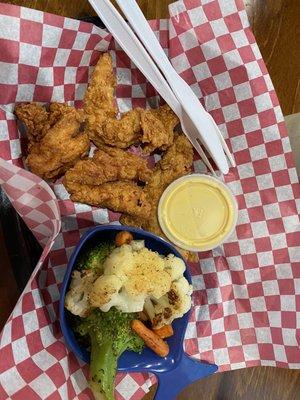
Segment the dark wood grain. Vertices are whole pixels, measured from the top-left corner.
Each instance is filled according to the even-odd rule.
[[[254,33],[268,68],[282,106],[285,115],[300,111],[300,0],[245,0],[247,10]],[[295,400],[300,399],[300,371],[285,370],[268,367],[258,367],[250,369],[226,372],[197,382],[184,390],[178,399],[185,400]],[[21,5],[74,18],[95,14],[86,0],[1,0],[2,2]],[[18,294],[18,289],[13,279],[0,231],[0,251],[1,255],[0,272],[2,278],[0,282],[0,323],[9,314]],[[148,19],[167,17],[167,6],[173,1],[167,0],[140,0],[139,3]],[[145,398],[145,400],[152,400],[155,387]]]
[[[300,111],[300,0],[245,0],[246,7],[252,28],[278,95],[285,116]]]
[[[179,396],[177,400],[300,400],[300,375],[299,371],[294,371],[269,367],[256,367],[216,374],[213,376],[199,381],[186,388]],[[143,400],[152,400],[156,387],[152,387],[149,393],[145,396]]]

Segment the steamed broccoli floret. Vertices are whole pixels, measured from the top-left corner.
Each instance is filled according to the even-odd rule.
[[[115,247],[114,243],[112,242],[104,242],[94,247],[80,256],[78,261],[76,265],[76,269],[78,270],[91,269],[97,269],[101,268],[102,264],[106,258],[111,252]]]
[[[137,352],[142,352],[144,345],[142,339],[135,334],[131,328],[131,321],[137,317],[132,313],[123,313],[112,307],[109,312],[103,312],[95,308],[90,315],[79,323],[75,329],[81,336],[89,335],[91,344],[90,378],[89,383],[96,399],[114,400],[114,383],[117,367],[117,360],[125,350],[131,350]]]

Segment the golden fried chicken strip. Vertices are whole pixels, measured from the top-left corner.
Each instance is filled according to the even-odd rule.
[[[135,183],[131,181],[124,181],[108,182],[101,185],[91,185],[79,184],[76,182],[66,180],[65,183],[66,188],[71,195],[71,201],[88,204],[100,207],[108,208],[116,212],[122,212],[136,216],[149,216],[151,206],[146,193]]]
[[[62,118],[65,114],[70,113],[74,113],[75,108],[64,103],[59,103],[55,102],[50,104],[48,112],[46,107],[41,105],[37,103],[33,103],[21,104],[16,106],[15,111],[17,117],[20,121],[24,123],[29,142],[29,150],[31,145],[35,143],[40,141],[49,129]]]
[[[161,229],[159,224],[157,215],[157,211],[159,200],[163,192],[168,185],[162,170],[158,167],[154,172],[148,184],[145,186],[144,191],[147,195],[150,200],[151,208],[148,218],[142,215],[140,217],[124,214],[121,216],[120,221],[123,225],[138,227],[156,234],[161,237],[165,237]],[[172,181],[170,179],[170,184]]]
[[[169,184],[173,182],[174,180],[191,172],[191,169],[193,161],[193,149],[187,138],[183,135],[176,135],[173,144],[166,152],[157,164],[153,173],[149,181],[145,187],[144,191],[150,199],[151,207],[150,216],[146,218],[142,217],[138,218],[126,215],[121,216],[120,222],[125,225],[140,227],[144,229],[152,232],[160,236],[164,236],[159,225],[157,214],[157,209],[160,197]]]
[[[32,172],[45,179],[53,179],[63,174],[68,169],[74,165],[80,159],[87,155],[90,145],[88,134],[80,132],[80,126],[83,120],[83,113],[79,110],[74,109],[63,116],[60,120],[48,130],[40,141],[32,145],[26,161],[28,166]]]
[[[141,125],[143,133],[142,136],[142,143],[145,143],[144,152],[147,154],[149,154],[156,150],[165,150],[172,145],[174,138],[174,128],[178,125],[179,121],[178,117],[176,115],[167,104],[166,104],[156,109],[149,109],[141,111]]]
[[[141,130],[140,121],[140,109],[135,109],[123,114],[120,118],[117,118],[118,110],[115,102],[114,93],[116,85],[116,79],[114,74],[111,56],[107,53],[101,55],[92,75],[84,100],[84,109],[86,116],[86,129],[91,140],[98,146],[105,144],[122,148],[126,148],[138,142],[139,142]]]
[[[102,126],[101,135],[99,132],[91,131],[89,132],[90,138],[98,147],[104,144],[114,146],[120,148],[127,148],[130,146],[139,142],[141,137],[141,131],[140,114],[142,109],[137,108],[127,112],[122,115],[120,119],[114,118],[108,118],[103,122]]]
[[[74,107],[67,105],[69,104],[63,103],[54,102],[50,104],[49,109],[49,120],[50,126],[52,126],[58,122],[62,117],[69,113],[74,113],[75,109]]]
[[[49,116],[47,110],[42,106],[36,103],[28,103],[26,104],[20,104],[15,107],[15,113],[17,117],[20,121],[24,123],[29,141],[31,143],[39,141],[44,135],[50,127],[49,120]]]
[[[129,153],[121,149],[107,146],[102,146],[97,150],[96,150],[92,158],[78,161],[72,169],[68,170],[65,176],[65,180],[67,187],[69,181],[90,185],[100,185],[106,182],[121,180],[131,180],[147,182],[150,178],[152,171],[147,165],[147,160],[137,155]]]
[[[103,128],[103,123],[110,117],[116,117],[118,111],[115,103],[114,92],[116,85],[116,80],[113,69],[111,56],[107,53],[103,53],[100,57],[98,62],[95,67],[90,80],[89,85],[84,98],[84,111],[86,115],[86,129],[92,136],[97,135],[101,136]]]
[[[186,137],[182,135],[175,136],[174,143],[168,150],[157,164],[154,172],[149,182],[144,189],[150,200],[151,204],[150,214],[148,218],[139,217],[126,214],[121,215],[120,222],[124,225],[138,227],[154,233],[161,237],[167,239],[161,229],[158,221],[157,210],[160,197],[169,184],[176,179],[189,173],[193,162],[193,149]],[[196,262],[199,260],[197,253],[189,252],[178,247],[177,249],[187,261]]]

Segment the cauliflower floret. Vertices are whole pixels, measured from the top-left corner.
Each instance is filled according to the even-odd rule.
[[[135,268],[129,273],[129,279],[125,282],[124,286],[127,292],[132,296],[144,295],[145,297],[151,295],[155,298],[159,298],[169,290],[171,285],[171,276],[165,269],[165,264],[164,259],[158,253],[150,251],[146,247],[141,250],[134,253],[134,258]]]
[[[140,296],[130,296],[124,288],[122,289],[123,282],[118,276],[114,275],[101,275],[94,283],[90,295],[90,302],[91,306],[95,307],[99,307],[104,313],[110,310],[110,308],[114,306],[123,312],[137,312],[142,310],[144,305],[145,297],[144,295]]]
[[[123,281],[125,281],[128,274],[134,267],[134,261],[132,249],[133,248],[129,245],[126,244],[121,246],[114,249],[111,253],[106,259],[103,265],[104,275],[116,275]]]
[[[106,304],[112,301],[114,297],[118,296],[118,293],[122,286],[122,280],[118,276],[114,275],[101,275],[94,283],[91,289],[90,296],[90,302],[91,306],[100,308]]]
[[[165,268],[170,275],[172,280],[173,281],[174,281],[180,278],[183,274],[186,268],[184,261],[180,258],[179,257],[175,257],[173,254],[169,254],[165,259]]]
[[[111,301],[100,307],[101,310],[105,312],[109,311],[111,307],[115,306],[117,309],[125,313],[134,313],[143,310],[144,305],[145,301],[145,297],[144,295],[134,296],[134,297],[128,294],[125,289],[123,289],[117,294],[112,296]]]
[[[147,297],[160,298],[170,290],[172,281],[170,272],[165,268],[165,258],[154,252],[144,247],[144,241],[130,245],[123,245],[113,250],[103,264],[104,271],[104,275],[98,278],[94,284],[90,296],[91,306],[98,307],[103,311],[107,311],[113,306],[124,312],[137,312],[143,310],[145,301]]]
[[[172,283],[170,291],[159,299],[146,302],[145,308],[152,322],[152,324],[156,329],[164,325],[167,325],[172,323],[174,319],[182,317],[191,307],[191,299],[192,287],[184,277],[182,277],[176,281]]]
[[[133,251],[137,251],[141,250],[145,247],[145,243],[144,240],[134,240],[130,243],[130,247],[131,246]]]
[[[77,315],[81,317],[86,317],[89,313],[91,307],[89,301],[89,294],[91,290],[93,283],[97,277],[97,273],[93,270],[86,270],[80,271],[74,270],[72,274],[72,279],[70,284],[70,288],[65,298],[65,306],[72,314]]]

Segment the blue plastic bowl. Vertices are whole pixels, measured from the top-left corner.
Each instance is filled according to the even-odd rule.
[[[156,400],[172,400],[176,399],[176,395],[186,386],[194,381],[209,375],[213,373],[217,370],[217,366],[199,362],[187,356],[183,350],[183,340],[189,317],[189,313],[186,313],[183,317],[174,321],[173,325],[174,335],[167,340],[170,348],[169,356],[163,358],[157,356],[154,352],[146,347],[140,355],[131,351],[127,351],[119,358],[118,365],[118,370],[128,372],[154,372],[158,379],[158,388],[155,397]],[[88,363],[90,356],[86,348],[78,343],[68,320],[66,310],[64,306],[65,296],[69,286],[72,272],[76,264],[78,256],[96,244],[109,240],[114,241],[116,234],[123,229],[131,232],[135,240],[144,240],[146,247],[163,255],[173,254],[178,257],[182,258],[179,252],[169,243],[155,235],[139,229],[129,227],[110,225],[103,225],[92,228],[85,233],[74,250],[69,261],[64,279],[62,284],[59,308],[60,320],[61,328],[67,344],[77,357]],[[191,283],[191,276],[186,268],[185,275],[186,279]]]

